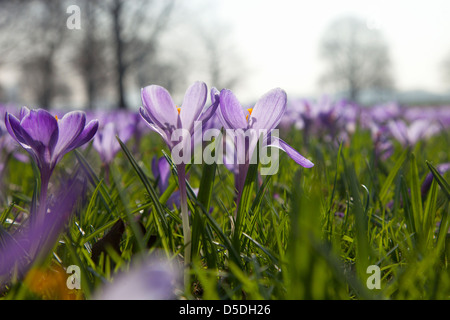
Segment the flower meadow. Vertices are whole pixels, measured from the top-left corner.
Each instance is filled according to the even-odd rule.
[[[264,93],[251,105],[243,105],[231,90],[209,87],[203,82],[194,82],[186,91],[183,101],[174,102],[169,92],[160,86],[151,85],[141,90],[142,105],[137,111],[109,110],[86,111],[33,109],[29,107],[1,106],[0,137],[0,298],[5,299],[98,300],[151,299],[223,300],[374,299],[450,299],[450,206],[449,170],[450,166],[450,106],[413,107],[390,103],[368,107],[344,100],[325,98],[314,100],[292,98],[279,87]]]

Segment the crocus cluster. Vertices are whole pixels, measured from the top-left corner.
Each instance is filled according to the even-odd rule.
[[[143,105],[140,109],[140,113],[151,129],[158,133],[163,139],[172,153],[175,149],[185,155],[194,143],[197,131],[204,128],[233,130],[232,139],[239,159],[236,180],[238,206],[241,193],[253,153],[259,139],[270,142],[269,146],[274,146],[284,151],[299,164],[309,168],[313,166],[312,162],[306,159],[281,139],[271,136],[271,131],[277,127],[286,110],[287,96],[283,90],[278,88],[267,93],[258,100],[253,108],[248,108],[247,113],[231,90],[224,89],[220,92],[213,87],[210,93],[211,106],[204,109],[208,93],[206,84],[202,82],[195,82],[186,91],[183,102],[180,107],[175,104],[169,92],[163,87],[152,85],[144,88],[141,92]],[[185,166],[191,157],[183,157],[183,161],[176,163],[178,177],[185,249],[185,263],[188,267],[191,258],[190,229],[187,200]],[[185,285],[189,285],[188,275],[185,275]],[[246,137],[250,138],[246,144]],[[217,117],[215,122],[213,117]],[[160,179],[164,178],[161,174]]]
[[[279,124],[283,130],[302,129],[306,144],[312,138],[318,139],[327,143],[349,142],[357,126],[370,132],[372,137],[375,153],[379,159],[386,160],[392,153],[394,144],[398,143],[403,147],[412,147],[420,141],[426,140],[450,128],[450,106],[438,106],[414,107],[404,106],[394,102],[368,106],[364,106],[344,100],[335,100],[325,97],[318,100],[306,99],[294,99],[290,101],[285,115]]]
[[[235,213],[239,207],[249,169],[261,148],[275,148],[282,151],[300,167],[311,169],[315,164],[289,144],[289,130],[302,130],[307,154],[309,139],[317,139],[323,143],[334,144],[350,140],[358,127],[370,132],[376,157],[382,160],[389,158],[396,143],[404,147],[411,147],[428,138],[450,128],[450,107],[409,108],[395,103],[366,107],[344,100],[335,100],[325,97],[317,101],[306,99],[288,99],[286,92],[280,88],[275,88],[267,92],[251,105],[243,106],[232,90],[213,88],[209,90],[204,82],[198,81],[188,87],[181,104],[176,104],[167,90],[159,85],[150,85],[141,90],[142,105],[137,112],[127,111],[102,111],[90,112],[74,111],[66,113],[24,107],[18,112],[11,108],[0,107],[4,122],[0,123],[0,178],[5,169],[9,158],[13,156],[21,162],[31,158],[39,171],[40,189],[37,212],[31,212],[33,223],[12,241],[9,247],[0,247],[0,253],[5,259],[0,260],[0,275],[7,272],[33,250],[53,244],[68,218],[75,202],[74,196],[80,194],[65,195],[66,202],[55,205],[48,202],[47,191],[54,170],[65,155],[75,149],[84,147],[92,141],[92,150],[100,160],[107,182],[109,170],[121,148],[117,138],[126,143],[134,138],[134,151],[138,154],[141,137],[151,131],[156,132],[166,145],[173,159],[170,163],[164,156],[141,160],[151,165],[151,170],[160,194],[167,190],[170,178],[175,171],[178,186],[166,204],[169,210],[177,208],[181,213],[184,245],[185,285],[189,285],[189,268],[191,260],[191,234],[187,190],[188,173],[185,168],[193,158],[190,151],[196,147],[204,148],[203,139],[208,131],[218,132],[216,153],[221,145],[226,151],[221,161],[235,176]],[[124,292],[132,298],[132,293],[144,292],[147,297],[154,298],[172,297],[172,292],[146,291],[149,285],[167,287],[175,273],[164,269],[166,264],[148,264],[133,271],[128,279],[125,275],[110,292],[104,292],[99,297],[103,299],[123,297]],[[432,176],[428,175],[423,184],[422,192],[426,193],[431,183]],[[439,166],[440,172],[447,172],[450,168],[447,162]],[[52,208],[64,213],[56,217]],[[133,291],[141,285],[145,285],[141,291]],[[19,255],[17,249],[18,244],[23,249]]]

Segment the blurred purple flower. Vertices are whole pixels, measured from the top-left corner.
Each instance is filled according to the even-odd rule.
[[[29,223],[31,220],[26,220],[15,230],[2,233],[2,242],[0,242],[0,286],[9,280],[13,273],[19,276],[23,276],[37,259],[41,257],[44,258],[53,247],[56,241],[73,213],[73,209],[83,190],[83,184],[81,180],[76,179],[73,181],[67,182],[55,198],[56,200],[53,204],[49,205],[48,212],[43,218],[43,223],[38,225]]]
[[[408,124],[403,120],[398,119],[398,120],[389,121],[387,125],[393,137],[404,146],[412,146],[416,144],[419,140],[430,137],[440,131],[440,127],[434,123],[428,120],[418,120],[414,121],[410,124]]]
[[[393,119],[397,119],[401,117],[404,111],[400,105],[396,103],[388,103],[386,104],[382,104],[366,109],[367,113],[371,120],[378,124],[385,124]]]
[[[117,275],[112,282],[99,289],[94,296],[94,300],[169,300],[177,298],[175,290],[180,288],[181,270],[173,263],[164,258],[160,258],[156,255],[152,255],[134,265],[126,272]]]
[[[120,150],[120,145],[116,138],[116,134],[122,142],[126,143],[135,133],[137,125],[138,115],[137,113],[114,111],[115,112],[110,112],[99,117],[99,129],[93,140],[93,146],[99,154],[103,164],[110,164]]]
[[[164,156],[163,156],[159,158],[155,156],[154,156],[152,160],[152,164],[151,167],[154,178],[157,180],[159,190],[161,194],[167,189],[169,182],[170,175],[171,171],[170,165],[169,163]]]
[[[165,192],[169,184],[169,179],[171,175],[171,169],[170,165],[165,157],[163,156],[159,158],[154,156],[152,160],[152,165],[151,167],[152,173],[158,184],[158,188],[161,195]],[[180,201],[181,199],[179,190],[175,190],[172,194],[167,200],[166,204],[169,209],[174,207],[179,208],[181,204]],[[193,188],[192,191],[197,195],[199,190],[198,188]]]
[[[431,186],[432,182],[434,178],[433,174],[430,172],[426,177],[421,187],[421,192],[422,198],[426,198],[425,197],[429,190]],[[450,163],[443,163],[436,166],[437,171],[442,175],[443,174],[449,170],[450,170]]]
[[[389,133],[389,129],[384,125],[377,125],[373,123],[370,127],[372,139],[373,140],[375,157],[376,161],[381,160],[383,161],[389,158],[393,153],[394,147],[390,138]]]
[[[317,101],[306,99],[295,99],[289,102],[286,112],[280,124],[285,127],[291,124],[294,128],[303,130],[305,145],[309,142],[309,137],[318,137],[327,141],[331,141],[337,137],[341,140],[347,139],[350,133],[354,132],[360,113],[360,107],[356,104],[343,99],[334,101],[329,97],[325,96]]]
[[[345,213],[341,211],[337,211],[334,213],[335,217],[342,219],[345,217]]]
[[[433,174],[431,173],[432,172],[428,173],[421,186],[421,195],[422,199],[425,199],[430,188],[433,180],[434,178]],[[444,163],[437,165],[436,168],[440,174],[443,174],[449,170],[450,170],[450,163]],[[387,208],[392,209],[394,204],[394,200],[392,200],[387,204]],[[401,195],[400,198],[400,206],[403,206],[403,200]],[[410,189],[408,189],[408,194],[410,194]]]

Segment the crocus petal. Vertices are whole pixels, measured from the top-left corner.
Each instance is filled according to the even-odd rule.
[[[66,152],[68,152],[81,146],[85,144],[91,140],[95,135],[97,133],[99,122],[98,124],[98,120],[91,120],[85,127],[83,131],[80,134],[71,144],[66,150]]]
[[[142,118],[148,125],[151,129],[159,134],[164,140],[169,147],[171,146],[171,143],[168,136],[167,132],[153,123],[153,121],[150,117],[148,113],[146,108],[140,107],[140,108],[139,112]]]
[[[216,117],[218,122],[216,123],[211,124],[213,128],[221,129],[223,126],[225,129],[229,129],[232,127],[226,126],[224,125],[225,121],[222,114],[220,106],[220,91],[219,91],[214,87],[213,87],[210,94],[212,103],[214,104],[218,101],[218,106],[214,114],[210,119]]]
[[[27,133],[23,131],[20,125],[20,121],[14,116],[13,115],[6,112],[5,117],[5,125],[7,130],[13,139],[17,141],[22,147],[26,148],[30,148],[27,142],[28,139],[31,139]],[[27,136],[25,139],[24,134]]]
[[[223,89],[220,94],[220,109],[221,113],[219,115],[220,120],[223,121],[224,128],[242,129],[246,129],[248,126],[245,116],[240,103],[233,93],[233,92],[227,89]]]
[[[152,123],[162,129],[167,130],[177,128],[178,112],[169,92],[164,88],[160,86],[155,85],[151,85],[146,87],[141,90],[141,95],[144,106]]]
[[[218,89],[214,87],[213,86],[210,92],[210,98],[213,105],[217,100],[221,99],[220,98],[220,91],[216,90]]]
[[[226,134],[225,139],[225,154],[223,160],[223,162],[227,169],[232,172],[236,175],[239,173],[239,168],[238,166],[236,145],[234,139],[234,137]]]
[[[310,168],[314,166],[314,164],[309,160],[304,157],[284,141],[281,139],[277,137],[272,136],[270,137],[271,141],[269,145],[268,143],[268,147],[276,147],[282,150],[297,163],[302,166],[306,168]]]
[[[62,157],[66,150],[78,137],[81,133],[85,127],[86,117],[84,112],[78,111],[73,111],[75,112],[70,112],[64,115],[62,119],[58,120],[59,132],[59,136],[58,141],[55,147],[54,154],[54,158]]]
[[[94,148],[98,151],[103,162],[104,163],[110,163],[113,159],[115,154],[118,150],[116,144],[120,146],[115,138],[116,132],[115,123],[109,122],[104,126],[103,130],[96,135],[94,139],[93,144]]]
[[[200,120],[204,126],[208,120],[211,119],[214,114],[219,110],[218,106],[219,106],[220,99],[220,95],[219,91],[215,88],[212,88],[211,93],[211,97],[212,105],[203,112],[202,113],[198,119],[199,122]]]
[[[18,119],[12,115],[6,112],[5,117],[5,123],[7,130],[13,139],[17,142],[33,157],[35,161],[39,164],[39,160],[37,156],[33,150],[28,143],[28,141],[33,141],[33,139],[21,128],[20,123]],[[20,154],[15,154],[16,156]]]
[[[207,96],[207,87],[205,83],[201,82],[196,82],[187,89],[185,94],[181,108],[180,114],[182,126],[185,129],[191,132],[194,126],[194,121],[196,121],[201,113],[206,102]]]
[[[23,117],[20,124],[23,130],[31,137],[32,137],[33,141],[29,141],[29,145],[35,150],[39,153],[43,153],[43,149],[48,149],[51,156],[58,140],[59,131],[57,121],[55,117],[46,110],[38,109],[40,110],[32,110]]]
[[[286,92],[280,88],[276,88],[268,92],[257,101],[249,118],[249,126],[255,129],[266,129],[269,131],[273,129],[277,126],[280,121],[286,110],[287,98]]]
[[[30,113],[30,109],[24,106],[24,107],[21,108],[19,115],[19,119],[22,120],[26,115]]]

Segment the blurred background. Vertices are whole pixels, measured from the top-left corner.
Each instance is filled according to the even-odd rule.
[[[223,0],[29,0],[0,0],[0,104],[46,108],[91,109],[118,108],[137,110],[141,104],[140,88],[152,84],[162,85],[172,93],[176,103],[181,103],[185,88],[195,80],[205,81],[209,88],[231,88],[243,103],[251,103],[268,90],[279,86],[287,91],[288,97],[318,99],[324,95],[334,98],[346,98],[362,105],[372,105],[390,101],[410,105],[441,105],[450,103],[450,2],[446,0],[410,1],[375,1]]]

